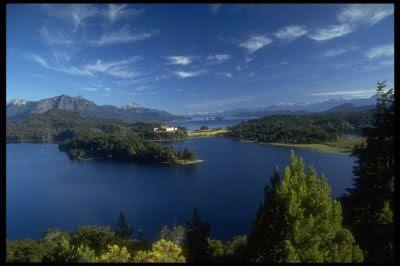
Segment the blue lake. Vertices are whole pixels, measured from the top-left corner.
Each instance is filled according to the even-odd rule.
[[[235,125],[243,121],[246,121],[251,119],[255,119],[255,117],[247,117],[243,118],[237,117],[228,117],[221,120],[211,119],[205,119],[197,118],[190,120],[179,120],[166,122],[167,125],[174,126],[186,127],[186,129],[190,131],[198,129],[202,126],[207,126],[210,128],[226,128],[226,127]]]
[[[252,220],[255,216],[257,208],[263,197],[263,186],[269,182],[269,178],[277,164],[282,171],[289,161],[290,148],[240,142],[222,137],[211,137],[186,140],[172,143],[177,149],[190,148],[204,161],[196,165],[178,166],[97,161],[71,161],[65,153],[58,151],[58,144],[7,144],[7,237],[12,239],[27,238],[39,238],[48,227],[57,227],[63,230],[73,230],[83,225],[100,225],[113,227],[120,211],[124,212],[131,226],[144,231],[148,238],[152,239],[163,225],[185,225],[185,221],[190,218],[194,206],[198,207],[202,218],[208,220],[212,228],[212,236],[225,241],[234,236],[248,232]],[[339,196],[351,185],[352,169],[355,159],[343,154],[324,153],[307,150],[295,150],[297,155],[302,156],[307,164],[314,164],[318,172],[326,174],[333,189],[333,196]]]

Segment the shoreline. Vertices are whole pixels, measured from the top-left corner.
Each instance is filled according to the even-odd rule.
[[[179,160],[176,164],[181,165],[187,165],[196,164],[204,161],[205,160],[197,159],[196,160],[188,161]]]

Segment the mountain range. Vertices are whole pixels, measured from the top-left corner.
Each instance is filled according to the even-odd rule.
[[[164,111],[142,107],[140,105],[133,103],[120,107],[109,105],[98,105],[80,96],[75,96],[62,95],[36,101],[14,100],[7,102],[6,109],[6,113],[7,121],[13,121],[18,120],[32,114],[39,114],[44,113],[50,110],[58,109],[63,110],[74,111],[86,117],[105,119],[116,119],[131,122],[160,122],[184,118],[181,116],[174,115]]]
[[[276,114],[303,114],[321,112],[354,112],[367,111],[373,109],[376,103],[377,94],[376,94],[368,98],[356,98],[348,100],[341,98],[309,103],[280,103],[264,107],[236,108],[213,113],[194,114],[192,117],[209,117],[214,116],[237,117],[261,117]]]

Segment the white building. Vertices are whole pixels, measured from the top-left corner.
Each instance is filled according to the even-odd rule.
[[[178,130],[178,127],[172,126],[160,125],[162,126],[156,127],[154,128],[154,132],[170,132]]]

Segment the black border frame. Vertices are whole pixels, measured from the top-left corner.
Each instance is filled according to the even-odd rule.
[[[1,176],[0,194],[2,198],[0,226],[1,225],[1,258],[0,262],[6,263],[6,84],[6,37],[7,23],[6,14],[7,4],[29,4],[50,3],[54,4],[69,3],[134,3],[149,4],[153,3],[174,4],[195,3],[199,4],[214,3],[218,3],[218,1],[203,0],[181,1],[172,1],[158,0],[140,1],[124,0],[126,1],[94,0],[86,0],[82,1],[76,0],[62,1],[30,0],[4,0],[0,5],[1,19],[0,23],[1,31],[1,40],[0,44],[1,52],[1,59],[0,70],[1,80],[0,91],[2,104],[1,109],[1,146],[2,146],[0,159],[1,163]],[[400,33],[399,22],[400,24],[400,3],[394,0],[368,1],[333,1],[329,0],[322,2],[323,1],[285,0],[276,1],[270,0],[257,1],[252,0],[248,1],[233,0],[227,1],[219,1],[220,3],[245,4],[261,3],[276,4],[314,4],[355,3],[383,3],[394,4],[394,57],[395,61],[394,68],[394,87],[400,83],[400,74],[397,74],[400,69],[399,65]],[[399,191],[400,187],[400,183],[398,176],[400,172],[399,149],[395,149],[395,174],[394,183],[395,193],[394,210],[395,232],[395,260],[400,262],[400,232],[399,228],[400,218],[400,195]],[[399,138],[400,134],[400,95],[399,90],[395,90],[395,124],[394,133],[395,139],[394,143],[396,148],[400,146]]]

